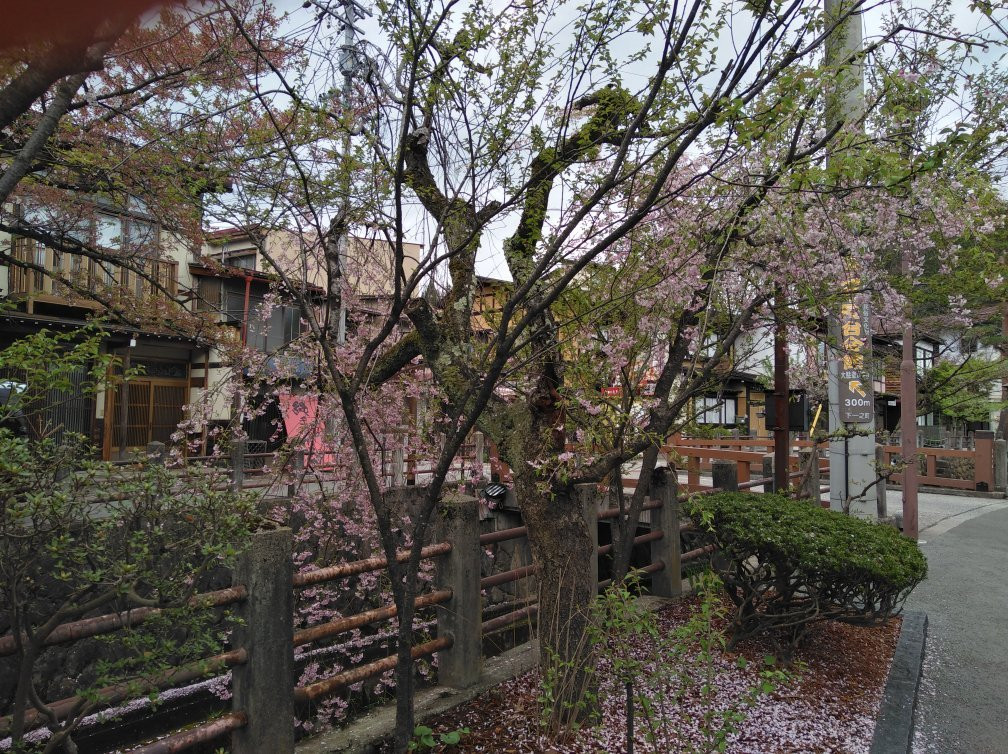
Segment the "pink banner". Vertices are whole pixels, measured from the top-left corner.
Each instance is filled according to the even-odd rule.
[[[318,415],[319,404],[317,396],[295,395],[281,393],[277,397],[283,416],[289,442],[295,447],[300,447],[310,455],[313,465],[334,463],[331,447],[325,436],[326,424],[323,417]]]

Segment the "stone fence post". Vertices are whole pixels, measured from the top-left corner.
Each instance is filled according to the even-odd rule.
[[[651,594],[663,597],[676,597],[682,595],[680,525],[680,508],[677,496],[678,488],[675,467],[660,467],[655,469],[651,489],[651,496],[662,503],[662,507],[652,510],[652,530],[659,529],[665,534],[662,538],[651,543],[651,562],[663,561],[665,567],[651,576]]]
[[[291,754],[294,749],[294,704],[293,597],[292,532],[288,527],[254,533],[248,548],[241,556],[235,568],[234,583],[245,585],[248,597],[239,605],[238,614],[242,622],[233,629],[232,646],[245,648],[248,656],[245,664],[234,667],[232,677],[232,709],[246,713],[248,724],[232,733],[231,750],[234,754],[256,754],[269,751],[278,754]]]
[[[817,448],[804,448],[799,450],[799,467],[805,475],[802,479],[803,483],[799,492],[799,497],[809,499],[818,504],[820,497],[819,489],[820,483],[820,474]]]
[[[763,488],[765,492],[776,492],[776,481],[774,471],[774,453],[768,453],[763,455],[762,464],[762,477],[770,480],[764,483]]]
[[[152,441],[146,445],[146,462],[150,465],[157,465],[164,466],[167,460],[168,452],[165,443],[158,441]]]
[[[736,461],[716,459],[712,461],[712,471],[713,487],[720,490],[727,491],[738,491],[738,471]]]
[[[479,542],[479,511],[477,498],[470,495],[456,494],[445,497],[441,505],[440,515],[435,530],[437,540],[452,543],[452,551],[438,559],[436,573],[437,589],[452,589],[452,599],[437,606],[438,637],[452,635],[454,645],[438,654],[438,677],[441,684],[462,689],[479,681],[482,666],[481,579],[481,552]]]

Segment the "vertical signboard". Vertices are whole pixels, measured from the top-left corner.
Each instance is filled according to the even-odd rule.
[[[867,367],[870,354],[870,348],[866,313],[857,305],[853,296],[842,304],[840,314],[839,410],[841,422],[873,425],[875,413],[871,379]],[[851,279],[850,288],[858,288],[859,280]]]

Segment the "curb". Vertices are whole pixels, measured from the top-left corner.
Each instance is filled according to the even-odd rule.
[[[964,489],[939,487],[920,485],[917,490],[923,494],[930,494],[961,497],[971,497],[984,499],[999,500],[1008,498],[1008,494],[1005,490],[997,489],[990,491],[984,491]],[[902,485],[887,485],[887,490],[898,492],[902,492]]]
[[[911,611],[903,614],[900,636],[895,649],[876,724],[870,754],[911,754],[914,714],[921,675],[928,621],[927,614],[919,611]]]

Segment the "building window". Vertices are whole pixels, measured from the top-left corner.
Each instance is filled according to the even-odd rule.
[[[270,318],[269,329],[262,347],[268,353],[273,353],[289,343],[300,335],[300,311],[296,307],[286,306],[278,306],[273,311]]]
[[[150,286],[151,295],[160,296],[166,295],[175,296],[177,293],[178,269],[178,263],[173,261],[163,260],[152,260],[150,263],[150,275],[153,280],[157,282],[156,287],[152,282]]]
[[[699,357],[705,359],[710,359],[714,358],[718,348],[720,340],[716,333],[710,333],[705,335],[699,349]]]
[[[149,252],[157,245],[157,226],[150,222],[131,218],[128,223],[126,235],[128,250],[132,252]]]
[[[302,326],[300,314],[300,309],[295,307],[283,307],[284,327],[284,344],[288,343],[294,340],[300,336],[302,330]]]
[[[122,248],[123,236],[123,220],[119,216],[100,213],[97,218],[97,245],[102,248],[112,250],[118,250]]]
[[[220,279],[201,277],[197,279],[197,296],[195,300],[195,307],[197,311],[220,312],[221,308],[222,285]]]
[[[94,259],[87,255],[50,249],[40,242],[17,238],[14,243],[30,244],[34,251],[33,257],[24,256],[25,261],[33,261],[45,270],[31,270],[34,292],[68,295],[82,289],[94,291],[119,285],[140,297],[151,289],[141,277],[113,260],[118,255],[132,258],[156,255],[159,229],[155,222],[122,213],[107,198],[99,197],[95,200],[101,207],[101,211],[84,217],[53,216],[48,212],[29,205],[21,208],[25,221],[56,237],[108,252],[111,259]],[[177,272],[155,269],[155,273],[161,274],[172,292],[177,291]],[[131,200],[129,207],[147,209],[141,202]],[[61,285],[58,280],[66,278],[70,285]]]
[[[224,284],[223,307],[224,323],[241,326],[245,318],[245,300],[244,291],[234,284],[228,285],[231,281]],[[254,311],[254,307],[261,302],[260,298],[250,296],[248,303],[249,311]]]
[[[255,249],[247,249],[234,250],[221,253],[221,263],[227,266],[250,270],[256,270],[257,266],[256,261],[257,257],[257,253]]]
[[[242,254],[227,257],[227,264],[233,267],[237,267],[243,269],[252,270],[256,270],[256,257],[254,253],[250,254]]]
[[[732,397],[706,396],[697,400],[697,424],[705,424],[732,425],[736,423],[736,398]]]
[[[934,347],[926,343],[916,343],[914,351],[917,374],[922,375],[931,370],[934,366]]]
[[[90,289],[101,288],[109,288],[116,284],[116,280],[118,276],[118,268],[110,262],[103,260],[95,259],[91,261],[91,282]]]

